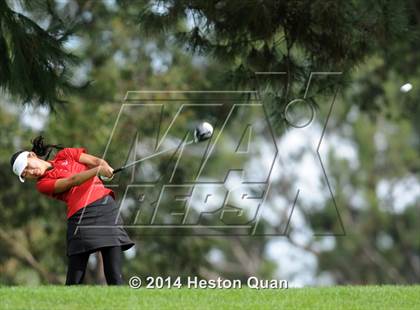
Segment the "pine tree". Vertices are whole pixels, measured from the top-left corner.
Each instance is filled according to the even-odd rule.
[[[348,85],[351,71],[373,54],[389,55],[396,51],[398,43],[415,40],[414,31],[418,31],[418,22],[413,24],[414,15],[411,1],[369,0],[344,1],[328,0],[288,0],[236,1],[218,0],[210,1],[200,0],[169,1],[147,1],[138,17],[141,29],[149,34],[164,32],[173,33],[179,43],[192,52],[214,57],[227,65],[230,69],[228,76],[235,87],[243,87],[260,90],[276,120],[280,120],[286,104],[296,98],[302,98],[307,83],[312,72],[343,72],[340,80],[325,79],[312,85],[310,94],[307,98],[308,102],[316,106],[318,95],[325,95],[331,93],[340,86]],[[256,78],[255,72],[285,72],[287,77],[273,82],[273,75],[266,79]],[[183,28],[181,21],[187,21],[191,26]],[[361,108],[369,111],[370,105],[365,105]]]
[[[78,87],[71,83],[69,70],[77,61],[77,57],[65,51],[63,45],[71,33],[72,29],[54,13],[54,2],[48,1],[10,1],[0,0],[0,89],[25,104],[29,103],[45,105],[49,105],[54,111],[55,104],[65,103],[63,95],[70,90],[74,90]],[[46,30],[29,17],[12,9],[12,5],[18,6],[26,13],[36,14],[45,20],[50,19]]]

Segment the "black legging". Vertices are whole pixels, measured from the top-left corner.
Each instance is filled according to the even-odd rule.
[[[106,280],[108,285],[120,285],[124,284],[123,282],[121,269],[122,255],[122,251],[120,246],[115,246],[111,247],[104,247],[99,249],[102,255],[104,271]],[[69,256],[67,276],[66,281],[66,285],[82,284],[84,276],[90,253],[83,253]]]

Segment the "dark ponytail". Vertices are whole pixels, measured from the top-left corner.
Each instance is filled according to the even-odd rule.
[[[63,149],[64,147],[59,144],[44,144],[44,137],[40,135],[35,138],[31,141],[32,145],[33,145],[32,150],[37,156],[45,156],[44,160],[47,160],[52,152],[53,148],[59,149]]]

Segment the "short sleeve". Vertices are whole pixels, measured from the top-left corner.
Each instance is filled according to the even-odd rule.
[[[52,196],[54,192],[54,190],[56,179],[44,178],[43,178],[36,183],[37,190],[42,193],[49,196]]]
[[[84,148],[64,148],[58,152],[56,158],[58,158],[69,159],[67,158],[73,159],[73,160],[78,162],[82,153],[86,153],[88,151]]]

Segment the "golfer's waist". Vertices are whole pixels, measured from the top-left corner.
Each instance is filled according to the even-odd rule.
[[[81,199],[76,200],[73,202],[69,202],[67,205],[67,218],[69,218],[74,214],[84,208],[97,206],[101,206],[110,203],[112,203],[114,200],[113,194],[111,190],[107,189],[108,190],[103,192],[95,195],[91,195],[90,197],[81,197]]]

